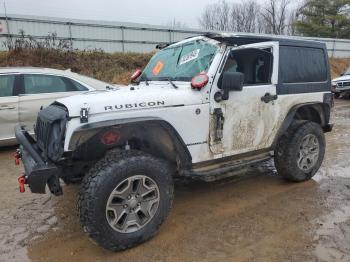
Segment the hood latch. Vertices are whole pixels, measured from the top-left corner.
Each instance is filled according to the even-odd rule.
[[[90,109],[87,103],[84,103],[82,107],[81,106],[80,115],[80,123],[86,123],[88,122],[88,118],[89,110]]]

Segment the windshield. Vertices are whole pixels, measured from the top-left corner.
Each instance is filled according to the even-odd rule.
[[[144,70],[141,76],[141,80],[161,81],[170,79],[176,81],[189,81],[196,75],[202,72],[207,72],[218,49],[216,45],[200,40],[189,42],[179,46],[165,48],[154,55]]]
[[[345,71],[344,75],[350,75],[350,67]]]

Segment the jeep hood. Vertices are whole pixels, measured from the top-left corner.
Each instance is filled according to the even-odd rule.
[[[117,89],[113,90],[106,90],[92,91],[69,97],[58,99],[57,102],[63,105],[68,109],[70,117],[80,116],[80,111],[82,107],[89,107],[89,115],[93,114],[132,110],[144,110],[152,108],[167,107],[183,105],[191,105],[203,103],[203,91],[193,90],[189,83],[183,84],[177,84],[178,88],[176,89],[169,84],[164,82],[161,84],[155,84],[135,86],[121,86]]]

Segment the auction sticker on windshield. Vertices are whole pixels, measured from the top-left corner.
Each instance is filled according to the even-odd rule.
[[[185,55],[180,58],[179,65],[181,65],[191,61],[197,58],[199,54],[200,50],[201,49],[196,49]]]
[[[158,75],[160,73],[164,66],[163,62],[160,61],[159,60],[155,66],[152,71],[154,75]]]

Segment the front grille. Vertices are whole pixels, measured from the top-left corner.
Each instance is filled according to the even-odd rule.
[[[339,82],[338,81],[337,86],[341,88],[342,87],[350,87],[350,81],[345,81],[347,82]]]
[[[35,135],[38,147],[42,150],[41,151],[45,152],[45,148],[47,148],[47,144],[49,136],[51,130],[51,126],[49,122],[46,122],[43,120],[38,116],[35,128]]]

